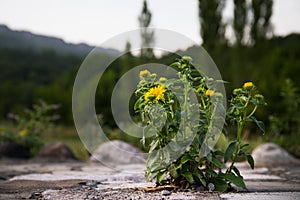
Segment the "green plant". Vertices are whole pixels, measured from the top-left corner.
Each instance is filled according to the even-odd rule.
[[[293,138],[298,137],[300,130],[300,114],[299,110],[300,106],[300,99],[299,88],[297,88],[293,81],[287,78],[281,85],[281,89],[279,101],[281,102],[281,113],[275,112],[269,116],[270,128],[271,134],[269,134],[269,140],[278,144],[286,149],[295,156],[299,157],[300,153],[299,140]]]
[[[58,105],[49,105],[45,102],[41,100],[38,104],[33,105],[33,110],[27,109],[22,115],[18,116],[14,115],[14,119],[17,123],[17,129],[20,130],[16,132],[4,131],[0,136],[0,142],[4,142],[6,141],[15,143],[21,145],[25,149],[29,150],[30,155],[34,155],[43,145],[41,138],[41,134],[47,130],[51,124],[51,122],[57,118],[57,115],[52,115],[52,111],[58,108]]]
[[[140,72],[140,80],[136,92],[138,99],[135,104],[134,108],[138,114],[140,112],[142,122],[145,126],[143,134],[142,143],[150,146],[146,174],[148,180],[155,179],[157,184],[173,184],[182,188],[188,188],[194,185],[199,185],[204,187],[208,190],[225,191],[229,189],[231,182],[239,187],[246,188],[243,178],[235,165],[234,165],[239,156],[246,156],[251,167],[254,167],[253,157],[243,151],[247,145],[242,143],[241,136],[244,127],[247,122],[254,121],[262,129],[264,128],[263,123],[255,119],[253,115],[260,105],[264,105],[263,96],[257,93],[256,88],[251,82],[247,83],[241,88],[234,90],[234,95],[231,100],[227,115],[232,123],[236,123],[238,127],[237,139],[230,143],[225,152],[215,149],[211,149],[208,143],[209,139],[218,140],[214,137],[223,132],[223,128],[216,122],[225,120],[225,109],[223,105],[224,97],[217,89],[218,84],[224,84],[223,80],[214,80],[201,74],[192,64],[190,57],[185,56],[170,65],[178,71],[178,79],[167,79],[163,77],[157,79],[156,75],[146,70]],[[223,172],[224,164],[230,160],[232,161],[230,167]],[[147,144],[145,138],[152,137],[151,143]]]
[[[273,138],[275,143],[278,140],[281,134],[288,134],[299,133],[300,125],[300,116],[299,111],[300,99],[299,90],[298,89],[290,79],[286,79],[284,83],[281,86],[281,92],[282,112],[280,112],[280,115],[278,114],[273,115],[269,116],[269,120],[271,125],[271,130],[275,137]]]
[[[249,154],[245,153],[244,148],[248,146],[248,144],[244,144],[241,140],[241,136],[246,123],[251,122],[255,122],[258,127],[260,128],[263,133],[265,133],[265,127],[263,122],[258,120],[253,116],[258,107],[266,105],[266,104],[262,95],[258,93],[256,86],[251,82],[246,82],[242,88],[238,88],[233,90],[233,96],[230,101],[230,106],[228,110],[228,117],[233,124],[237,125],[237,135],[236,140],[232,141],[229,145],[225,152],[224,156],[224,160],[225,164],[229,159],[233,160],[230,166],[227,170],[230,174],[232,171],[236,172],[236,175],[239,175],[239,171],[234,166],[234,164],[240,156],[246,156],[247,160],[253,170],[254,168],[254,162],[252,156]]]

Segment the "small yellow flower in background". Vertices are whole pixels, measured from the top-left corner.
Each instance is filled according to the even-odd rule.
[[[140,71],[140,76],[144,76],[150,73],[148,70],[144,70]]]
[[[205,94],[207,95],[205,96],[210,96],[211,97],[215,95],[214,91],[212,90],[210,90],[208,89]]]
[[[159,80],[161,82],[163,82],[167,80],[165,77],[160,77]]]
[[[164,93],[166,90],[164,85],[159,85],[159,86],[152,88],[147,92],[146,92],[144,97],[146,101],[150,100],[150,98],[154,98],[154,102],[158,102],[156,101],[164,99]]]
[[[28,133],[28,129],[24,128],[26,129],[21,130],[19,133],[19,134],[21,137],[25,137]]]
[[[243,88],[250,88],[254,86],[255,85],[251,82],[246,82],[245,84],[244,82]]]

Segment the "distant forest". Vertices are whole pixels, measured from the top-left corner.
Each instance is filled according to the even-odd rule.
[[[78,69],[84,57],[72,54],[66,55],[60,55],[53,50],[47,49],[37,52],[32,50],[7,48],[0,48],[0,76],[1,80],[0,89],[1,96],[0,103],[0,108],[1,118],[5,119],[10,112],[19,112],[26,107],[29,107],[40,98],[45,100],[49,103],[58,103],[62,105],[60,112],[61,118],[60,122],[65,123],[72,123],[71,100],[73,82]],[[228,81],[230,84],[226,85],[228,94],[235,87],[239,87],[246,81],[251,81],[255,82],[266,98],[269,105],[261,114],[266,120],[269,113],[280,115],[285,112],[286,108],[282,101],[283,97],[281,92],[287,79],[291,80],[295,86],[300,87],[300,81],[299,77],[300,71],[300,35],[293,34],[285,37],[275,37],[266,41],[261,46],[249,47],[245,46],[239,47],[222,46],[215,52],[211,55],[218,67],[224,80]],[[96,105],[97,109],[109,118],[108,121],[112,120],[109,114],[110,95],[114,85],[112,83],[116,82],[121,75],[133,67],[143,62],[143,60],[130,54],[122,57],[115,61],[101,80],[101,83],[108,86],[104,89],[98,88],[97,98],[107,99],[107,104],[103,105]],[[152,58],[153,62],[168,64],[174,61],[177,55],[166,55],[160,59]],[[193,51],[196,47],[191,47],[186,51]]]

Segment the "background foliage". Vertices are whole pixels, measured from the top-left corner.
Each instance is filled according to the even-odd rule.
[[[232,24],[224,22],[221,15],[225,0],[199,0],[199,21],[201,28],[200,33],[203,40],[203,45],[216,63],[224,80],[231,83],[225,86],[228,92],[248,81],[253,81],[264,95],[268,106],[258,111],[257,116],[265,122],[267,134],[263,137],[263,141],[273,141],[286,148],[295,155],[300,156],[299,132],[300,122],[299,109],[300,89],[300,34],[291,34],[284,37],[280,37],[272,34],[270,21],[273,0],[234,1],[234,18]],[[25,107],[30,107],[40,99],[44,99],[49,104],[61,104],[59,111],[60,117],[59,124],[72,126],[71,98],[73,83],[77,71],[86,54],[77,54],[64,50],[64,53],[45,47],[38,49],[28,46],[20,48],[16,45],[12,46],[0,45],[0,121],[6,121],[8,113],[21,113]],[[129,138],[116,129],[110,110],[110,96],[115,82],[128,70],[140,64],[150,61],[169,65],[177,56],[173,54],[165,55],[159,59],[153,56],[145,58],[127,53],[111,64],[98,84],[106,87],[98,87],[96,96],[96,111],[102,116],[101,123],[107,127],[113,138],[122,138],[137,144],[136,139]],[[248,139],[254,138],[257,142],[258,130],[254,127],[250,126],[246,128],[252,132]],[[227,27],[232,27],[235,33],[233,38],[226,38],[224,34]],[[0,31],[0,44],[10,44],[9,38]],[[192,46],[185,51],[195,51],[198,47]],[[151,42],[155,42],[155,34],[147,32],[151,35]],[[151,13],[145,9],[145,3],[141,13]],[[126,50],[130,50],[130,43],[126,44]],[[103,52],[103,56],[109,56],[108,52]],[[249,13],[254,16],[250,20]],[[229,138],[232,131],[228,130]],[[151,23],[147,21],[147,26]]]

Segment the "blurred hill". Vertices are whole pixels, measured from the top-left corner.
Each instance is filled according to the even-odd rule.
[[[0,25],[0,96],[0,119],[6,119],[8,113],[12,112],[16,113],[20,113],[24,108],[29,107],[39,99],[43,99],[50,103],[57,103],[61,104],[60,114],[63,122],[72,121],[71,102],[73,84],[77,70],[85,57],[94,47],[86,44],[75,44],[67,43],[58,38],[34,34],[26,31],[16,31],[11,29],[4,25]],[[116,50],[98,47],[98,52],[104,57],[108,57],[120,53]]]
[[[34,34],[30,32],[26,31],[20,31],[12,30],[5,25],[0,25],[0,48],[21,49],[27,50],[28,49],[38,52],[40,52],[46,49],[51,49],[56,53],[61,55],[72,54],[80,56],[84,56],[88,54],[94,47],[83,43],[77,44],[67,43],[62,40],[58,38],[40,35]],[[106,54],[115,54],[119,52],[113,49],[99,48],[100,52],[102,51]]]

